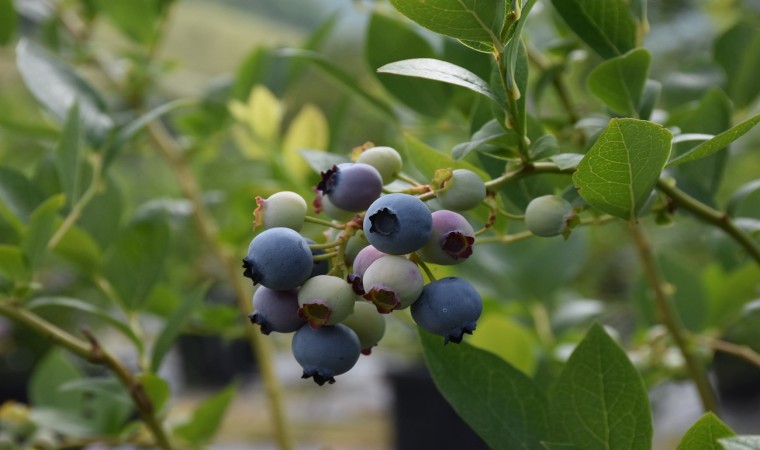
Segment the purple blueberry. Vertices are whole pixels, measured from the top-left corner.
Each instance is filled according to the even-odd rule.
[[[305,318],[309,325],[314,328],[325,325],[333,325],[347,318],[353,311],[356,296],[350,284],[338,277],[326,275],[318,275],[305,282],[298,292],[298,301],[299,309],[298,314]]]
[[[480,295],[470,283],[461,278],[455,277],[448,277],[431,282],[426,285],[418,299],[411,305],[411,313],[414,320],[420,327],[431,333],[445,337],[445,343],[451,342],[460,343],[464,333],[472,334],[476,327],[476,322],[482,313],[482,300]]]
[[[395,193],[382,196],[373,203],[366,212],[363,224],[363,230],[369,242],[379,250],[385,253],[396,255],[411,253],[423,247],[431,235],[432,229],[432,218],[430,210],[420,199],[412,195],[400,193]]]
[[[486,189],[485,184],[480,176],[474,172],[467,169],[456,169],[451,173],[451,177],[443,181],[441,190],[437,193],[437,197],[442,207],[446,209],[458,211],[464,211],[472,209],[479,205],[485,199],[486,193]]]
[[[309,277],[313,269],[313,258],[307,242],[299,233],[289,228],[279,227],[265,230],[255,237],[251,242],[248,249],[247,255],[243,260],[244,276],[252,279],[254,284],[260,284],[273,290],[284,290],[293,289],[304,283]]]
[[[292,341],[292,352],[296,360],[303,369],[302,378],[313,378],[316,383],[320,385],[327,383],[331,384],[335,382],[334,377],[344,373],[351,369],[359,359],[361,348],[359,339],[355,332],[345,325],[337,324],[332,326],[324,326],[314,329],[308,326],[301,327],[295,334]]]
[[[249,316],[252,323],[260,326],[260,331],[267,336],[270,332],[288,333],[294,332],[306,323],[305,319],[299,316],[298,291],[297,289],[278,291],[267,288],[263,286],[259,286],[252,297],[253,311]]]
[[[375,261],[381,257],[387,255],[371,245],[368,245],[358,252],[353,261],[353,273],[361,277],[363,276],[367,268]]]
[[[373,262],[366,270],[362,279],[364,293],[363,297],[372,302],[380,313],[387,313],[399,309],[405,309],[414,303],[422,291],[424,284],[424,280],[418,267],[412,261],[400,256],[388,255],[380,258]]]
[[[471,255],[475,236],[474,230],[467,220],[461,215],[455,212],[447,210],[441,210],[432,213],[433,224],[431,237],[418,254],[427,262],[444,265],[452,265],[461,263]]]
[[[359,212],[364,210],[381,195],[383,183],[380,173],[372,165],[361,163],[342,163],[322,173],[322,178],[317,187],[334,206],[346,211]]]

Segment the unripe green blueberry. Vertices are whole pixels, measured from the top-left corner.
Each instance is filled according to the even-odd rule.
[[[472,209],[479,205],[486,198],[486,189],[485,184],[479,175],[474,172],[467,169],[456,169],[451,173],[451,177],[443,182],[443,189],[438,192],[437,196],[440,203],[443,208],[456,211],[464,211]]]
[[[298,293],[299,314],[306,319],[309,325],[313,328],[325,325],[334,325],[346,319],[353,311],[356,296],[350,284],[338,277],[327,275],[318,275],[306,281],[301,287]]]
[[[576,212],[573,210],[572,205],[561,197],[554,195],[546,195],[533,199],[528,205],[525,212],[525,222],[529,231],[538,236],[549,237],[560,235],[566,232],[568,229],[570,221],[576,217]]]
[[[404,309],[412,305],[418,298],[424,286],[424,280],[418,267],[411,261],[401,256],[389,255],[380,258],[373,262],[366,270],[362,279],[363,286],[365,293],[363,297],[372,302],[380,313],[388,313],[397,309]]]
[[[254,212],[255,222],[256,227],[263,226],[264,230],[277,227],[284,227],[292,229],[296,231],[300,231],[303,225],[307,210],[307,206],[306,202],[299,194],[289,191],[282,191],[272,195],[267,199],[257,196],[256,199],[258,206]]]
[[[377,345],[384,335],[386,327],[385,318],[382,314],[378,313],[377,309],[371,303],[365,302],[357,302],[351,315],[341,323],[349,327],[356,333],[359,338],[363,355],[369,355],[373,346]]]
[[[391,147],[383,146],[368,148],[362,152],[357,159],[356,162],[368,164],[376,168],[381,175],[382,179],[384,185],[394,181],[402,169],[402,159],[399,153]]]

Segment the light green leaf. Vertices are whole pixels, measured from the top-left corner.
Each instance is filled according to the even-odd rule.
[[[132,401],[123,388],[116,379],[110,378],[78,378],[61,384],[59,388],[60,392],[78,392],[83,393],[96,394],[107,397],[116,402],[132,406]]]
[[[726,206],[726,211],[730,216],[734,216],[739,205],[743,200],[755,192],[760,191],[760,179],[756,179],[743,185],[732,194]]]
[[[65,197],[61,194],[51,197],[40,205],[31,215],[29,225],[27,232],[22,241],[22,247],[30,264],[33,269],[39,266],[45,256],[46,256],[48,243],[53,234],[57,215],[65,203]]]
[[[6,278],[10,280],[23,281],[27,281],[31,275],[27,261],[21,248],[14,246],[4,244],[0,244],[0,278]]]
[[[544,449],[539,442],[548,436],[547,403],[542,392],[531,379],[493,354],[473,347],[466,343],[444,346],[442,337],[432,335],[420,330],[420,335],[426,363],[438,389],[454,409],[492,449]]]
[[[159,8],[156,0],[130,0],[129,2],[106,0],[96,0],[98,10],[110,19],[117,28],[127,36],[140,44],[147,45],[151,43],[155,37],[157,30],[157,24],[159,17]]]
[[[375,69],[396,61],[414,58],[434,58],[436,54],[431,44],[407,23],[375,12],[371,17],[367,30],[365,49],[366,58],[370,68]],[[397,99],[413,110],[432,117],[439,117],[446,112],[451,99],[450,86],[414,77],[400,77],[375,72],[375,76],[385,89]]]
[[[46,307],[59,307],[73,309],[91,314],[95,316],[100,320],[112,326],[130,340],[140,352],[143,348],[143,343],[129,326],[124,318],[114,315],[114,313],[78,299],[65,297],[38,297],[25,304],[25,307],[31,310]]]
[[[75,102],[79,104],[81,115],[81,123],[90,141],[96,146],[102,143],[113,126],[113,122],[106,112],[105,104],[99,95],[85,79],[80,76],[74,69],[44,49],[23,38],[19,43],[16,50],[17,66],[27,87],[38,101],[60,122],[64,123]]]
[[[350,75],[327,58],[315,52],[306,50],[291,48],[277,50],[275,55],[279,57],[301,59],[310,62],[315,67],[336,81],[349,92],[366,103],[374,109],[382,114],[393,122],[397,121],[396,116],[392,109],[387,103],[371,94],[366,88],[362,86]]]
[[[65,259],[71,262],[80,269],[83,273],[92,274],[99,273],[101,265],[101,256],[102,252],[97,243],[88,233],[77,227],[71,227],[66,233],[53,250]]]
[[[464,161],[456,161],[451,157],[429,146],[412,135],[407,133],[405,136],[406,140],[405,159],[409,161],[427,178],[432,179],[433,175],[437,169],[446,168],[463,168],[471,170],[478,174],[485,180],[489,177],[480,169]]]
[[[669,161],[666,166],[675,165],[690,161],[701,159],[711,155],[727,147],[731,143],[745,134],[760,122],[760,114],[756,115],[703,143]]]
[[[607,127],[579,164],[573,176],[573,181],[583,199],[591,206],[611,215],[628,220],[634,220],[638,211],[646,202],[660,175],[670,153],[672,135],[666,128],[650,122],[633,119],[612,119]]]
[[[224,415],[229,405],[235,396],[237,389],[237,384],[232,384],[216,394],[210,397],[197,406],[191,418],[187,423],[180,425],[174,429],[174,435],[179,438],[185,441],[194,448],[204,448],[206,443],[210,441],[218,430]]]
[[[339,154],[322,151],[305,149],[302,149],[298,152],[311,168],[315,172],[320,173],[329,169],[334,165],[346,162],[350,162],[348,158]]]
[[[590,329],[583,340],[574,351],[552,388],[550,397],[553,429],[556,433],[555,440],[570,443],[585,450],[634,449],[652,448],[652,418],[647,393],[640,376],[623,351],[605,332],[601,325],[595,324]]]
[[[82,174],[81,167],[83,151],[83,146],[80,140],[80,112],[78,103],[74,103],[69,113],[65,123],[64,128],[56,149],[55,160],[55,164],[62,190],[66,196],[66,200],[69,207],[75,204],[82,188]]]
[[[83,395],[79,392],[64,391],[59,388],[68,382],[80,379],[82,375],[81,371],[68,359],[62,351],[54,349],[48,352],[40,362],[38,362],[31,377],[28,391],[31,403],[37,407],[53,408],[62,411],[67,411],[77,416],[83,405]]]
[[[284,137],[282,147],[283,161],[289,172],[298,180],[306,180],[311,169],[299,151],[306,148],[316,150],[326,150],[329,145],[329,125],[326,118],[320,109],[312,104],[305,104],[291,122]]]
[[[653,111],[662,91],[662,84],[655,80],[647,79],[644,87],[644,91],[640,100],[638,107],[639,118],[643,120],[650,120]]]
[[[32,183],[21,173],[13,169],[5,167],[0,167],[0,215],[22,235],[24,232],[25,222],[27,222],[31,214],[44,199],[43,195],[36,186]]]
[[[718,443],[719,438],[734,436],[735,433],[712,412],[708,412],[699,419],[686,433],[679,444],[677,450],[721,450],[722,448]]]
[[[727,438],[723,438],[718,441],[723,447],[724,450],[760,450],[760,435],[755,436],[751,435],[745,435],[743,436],[738,436]]]
[[[487,146],[500,147],[505,147],[509,149],[514,149],[516,153],[517,144],[519,138],[513,130],[506,129],[501,126],[495,118],[486,123],[476,132],[471,136],[471,140],[457,145],[451,150],[451,156],[458,161],[462,159],[474,150],[480,149]],[[513,156],[517,156],[514,152]]]
[[[727,91],[736,108],[743,108],[749,105],[760,93],[760,83],[756,82],[760,75],[760,31],[754,22],[745,19],[738,22],[724,33],[715,41],[714,50],[714,58],[722,67],[726,73]]]
[[[624,0],[552,0],[552,4],[567,24],[580,38],[603,58],[610,58],[624,54],[636,46],[636,35],[635,24],[628,5]]]
[[[561,153],[548,158],[553,162],[562,170],[571,169],[577,167],[577,166],[583,158],[584,156],[583,154],[571,153]]]
[[[168,225],[162,216],[153,216],[132,224],[121,234],[108,258],[104,270],[104,274],[111,282],[123,303],[129,310],[136,310],[142,307],[154,285],[162,275],[162,270],[168,251],[170,235]]]
[[[160,416],[164,414],[171,395],[171,391],[168,383],[163,379],[153,373],[142,373],[137,376],[137,380],[141,383],[155,411],[158,411]]]
[[[464,87],[487,97],[501,107],[506,108],[499,98],[494,93],[486,82],[476,75],[468,70],[448,62],[430,58],[416,58],[389,63],[377,69],[378,73],[389,73],[406,76],[435,80]]]
[[[394,7],[404,15],[426,28],[437,33],[463,40],[497,44],[505,18],[505,1],[501,0],[438,0],[434,2],[423,0],[390,0]]]
[[[0,0],[0,45],[8,44],[13,38],[16,32],[18,25],[17,13],[14,8],[13,0]]]
[[[537,342],[535,338],[526,328],[510,319],[503,312],[499,311],[494,313],[485,314],[478,320],[477,331],[467,342],[478,348],[492,353],[500,357],[517,369],[529,376],[534,375],[537,365]]]
[[[540,137],[531,143],[530,152],[533,160],[539,160],[547,158],[556,154],[559,152],[559,143],[556,137],[550,134],[547,134]]]
[[[649,51],[644,48],[637,48],[625,54],[607,60],[597,66],[589,75],[587,81],[589,90],[612,110],[629,117],[637,117],[642,96],[647,80],[651,58]]]
[[[187,321],[202,303],[206,292],[206,288],[196,290],[195,292],[185,297],[180,306],[171,316],[167,318],[164,328],[154,344],[151,357],[151,370],[157,373],[165,355],[169,351],[182,330]]]

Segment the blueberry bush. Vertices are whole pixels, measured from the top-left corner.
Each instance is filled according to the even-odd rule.
[[[0,448],[83,448],[96,443],[166,449],[203,448],[211,443],[238,388],[234,382],[207,397],[188,417],[175,417],[172,384],[160,369],[180,336],[189,333],[245,340],[255,355],[272,424],[271,440],[281,450],[295,447],[274,365],[271,334],[291,337],[290,356],[325,390],[401,328],[412,331],[437,389],[491,449],[651,449],[655,428],[652,412],[658,386],[684,384],[694,388],[704,414],[682,435],[678,449],[760,449],[760,429],[731,425],[731,405],[758,405],[760,367],[760,158],[754,148],[759,144],[760,13],[755,2],[648,2],[644,0],[394,0],[370,2],[250,2],[257,14],[290,11],[312,31],[297,46],[256,45],[230,72],[200,83],[188,82],[182,67],[195,63],[165,54],[178,12],[192,0],[0,0],[0,109],[0,353],[3,385],[28,378],[24,399],[0,404]],[[30,373],[13,371],[22,348]],[[192,35],[206,40],[213,31],[195,28]]]

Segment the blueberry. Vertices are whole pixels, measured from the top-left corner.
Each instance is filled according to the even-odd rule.
[[[292,352],[296,360],[303,369],[302,378],[313,378],[316,383],[320,385],[327,383],[331,384],[335,382],[334,377],[344,373],[351,369],[356,363],[360,355],[361,345],[358,337],[355,332],[345,325],[338,324],[331,326],[325,326],[314,329],[308,326],[301,327],[295,334],[292,341]]]
[[[485,199],[486,193],[486,189],[485,184],[479,175],[472,171],[465,169],[457,169],[452,172],[451,177],[443,181],[442,186],[443,190],[439,191],[437,195],[439,201],[442,207],[446,209],[458,211],[464,211],[472,209],[479,205]]]
[[[365,215],[363,229],[368,241],[379,250],[385,253],[399,255],[410,253],[420,249],[428,240],[432,231],[432,219],[431,212],[425,204],[415,196],[401,193],[395,193],[382,196],[371,204]]]
[[[411,313],[414,320],[419,326],[427,331],[444,337],[446,343],[450,342],[460,343],[464,333],[472,333],[476,327],[476,322],[482,311],[482,299],[476,289],[464,279],[456,277],[448,277],[431,282],[426,285],[418,299],[411,305]]]
[[[371,165],[377,169],[381,176],[384,184],[388,184],[396,179],[402,168],[402,159],[399,153],[391,147],[383,146],[379,146],[364,150],[358,157],[356,162],[361,163],[365,163]]]
[[[424,280],[418,267],[412,261],[400,256],[388,255],[380,258],[373,262],[366,270],[362,279],[363,286],[365,293],[363,297],[372,302],[380,313],[388,313],[394,310],[407,308],[415,302],[422,291],[424,284]]]
[[[363,276],[367,268],[375,261],[381,257],[388,255],[380,251],[372,245],[368,245],[359,251],[353,261],[353,273],[361,277]]]
[[[475,238],[474,230],[467,220],[461,215],[455,212],[447,210],[441,210],[432,213],[433,224],[431,237],[419,252],[423,260],[436,264],[451,265],[460,263],[467,259],[472,253],[472,249]]]
[[[251,242],[248,249],[247,255],[243,260],[244,276],[251,278],[254,284],[258,283],[271,289],[280,290],[295,289],[308,279],[313,269],[313,261],[312,254],[305,239],[297,232],[288,228],[278,227],[265,230],[255,237]]]
[[[325,325],[333,325],[340,322],[349,316],[353,311],[356,296],[350,284],[338,277],[326,275],[319,275],[306,281],[300,289],[298,294],[299,314],[306,319],[310,326],[314,328]]]
[[[254,212],[255,222],[256,227],[261,226],[265,229],[280,227],[286,227],[299,232],[303,225],[307,210],[307,205],[305,200],[297,193],[288,191],[283,191],[274,194],[266,199],[257,196],[256,201],[258,206]]]
[[[314,209],[317,214],[324,212],[328,216],[334,220],[342,222],[345,222],[353,218],[357,214],[354,212],[348,211],[338,208],[331,202],[327,196],[323,195],[321,191],[315,189],[316,196],[313,201],[313,205]]]
[[[361,354],[370,355],[372,347],[377,345],[384,335],[386,327],[385,316],[379,314],[375,307],[371,304],[366,302],[357,302],[353,313],[341,323],[352,329],[357,335],[360,341],[361,349]]]
[[[525,212],[525,222],[529,231],[537,236],[548,237],[556,236],[564,233],[568,230],[570,222],[576,218],[576,214],[572,207],[572,205],[561,197],[553,195],[548,195],[539,197],[533,199],[528,205]]]
[[[249,317],[251,322],[260,326],[260,331],[267,336],[270,332],[289,333],[294,332],[306,323],[305,319],[299,316],[298,311],[299,307],[298,300],[298,290],[294,289],[278,291],[267,288],[263,286],[259,286],[256,290],[252,298],[253,312]]]
[[[383,182],[380,173],[372,165],[361,163],[342,163],[322,173],[322,177],[317,189],[325,195],[334,206],[347,211],[359,212],[364,210],[381,195]]]

